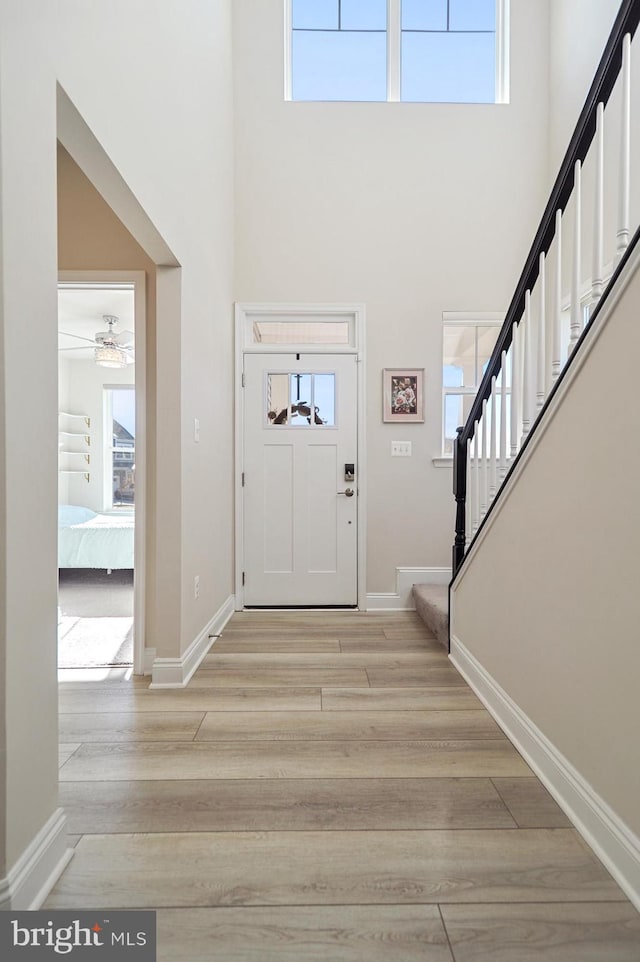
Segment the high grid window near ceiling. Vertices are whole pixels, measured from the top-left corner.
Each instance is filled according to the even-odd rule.
[[[290,67],[286,91],[288,99],[306,101],[386,101],[493,103],[506,101],[507,0],[285,0],[290,20]]]

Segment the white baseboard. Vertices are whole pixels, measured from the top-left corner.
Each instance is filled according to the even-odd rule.
[[[235,611],[235,595],[230,595],[205,627],[190,645],[180,658],[166,658],[156,657],[153,662],[150,689],[169,688],[182,688],[186,686],[207,653],[212,643],[211,635],[219,635]]]
[[[530,766],[562,808],[636,908],[640,911],[640,840],[555,746],[509,696],[456,636],[452,634],[450,659],[463,676]]]
[[[409,606],[401,604],[400,597],[397,593],[368,593],[366,596],[366,610],[369,611],[414,610],[414,605]]]
[[[451,569],[447,567],[396,567],[396,591],[389,593],[369,593],[366,597],[366,610],[415,610],[412,593],[413,584],[425,584],[448,585],[451,579]]]
[[[0,910],[35,910],[41,906],[75,852],[67,846],[66,816],[62,808],[58,808],[26,849],[4,879],[0,879]]]

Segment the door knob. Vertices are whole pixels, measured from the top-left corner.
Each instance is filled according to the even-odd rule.
[[[337,494],[339,495],[343,495],[349,498],[353,497],[355,493],[353,489],[349,488],[348,488],[344,491],[338,491]]]

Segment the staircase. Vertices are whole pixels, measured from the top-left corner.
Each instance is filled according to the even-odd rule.
[[[454,493],[457,509],[452,562],[453,587],[469,553],[514,477],[514,473],[536,431],[564,389],[563,384],[604,306],[615,289],[638,240],[636,218],[632,217],[631,194],[632,91],[631,74],[632,41],[640,19],[640,0],[624,0],[621,7],[564,159],[466,424],[459,428],[454,448]],[[444,647],[449,647],[449,589],[427,584],[412,587],[416,610]],[[615,236],[606,236],[609,222],[615,221]],[[615,170],[605,167],[616,154]],[[616,109],[604,113],[612,98]],[[592,275],[585,281],[586,263]]]
[[[623,1],[558,175],[466,423],[458,431],[454,445],[453,486],[457,509],[452,564],[454,583],[474,543],[487,522],[513,472],[571,369],[591,328],[613,291],[637,240],[638,210],[632,206],[631,155],[635,119],[632,108],[632,43],[640,18],[640,0]]]
[[[455,536],[450,594],[450,659],[633,902],[640,910],[640,785],[638,759],[640,648],[637,642],[640,613],[637,548],[640,526],[637,373],[640,354],[640,206],[632,182],[632,145],[638,143],[638,87],[632,85],[632,43],[640,18],[640,0],[623,1],[466,424],[459,428],[454,450]],[[416,586],[416,606],[429,625],[444,621],[443,602],[431,586]]]

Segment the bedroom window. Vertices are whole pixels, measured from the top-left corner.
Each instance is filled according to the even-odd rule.
[[[287,68],[285,72],[285,99],[299,101],[393,101],[443,103],[508,103],[508,18],[509,0],[285,0],[287,21]]]
[[[105,389],[106,455],[106,472],[108,483],[105,500],[108,509],[119,511],[124,509],[131,510],[135,502],[135,389],[133,385],[125,385]]]

